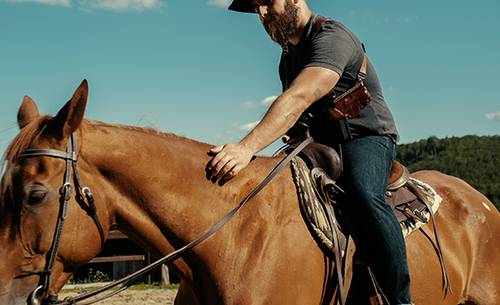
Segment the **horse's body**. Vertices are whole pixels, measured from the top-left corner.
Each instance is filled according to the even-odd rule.
[[[57,192],[63,181],[64,161],[44,157],[17,160],[16,156],[28,147],[64,149],[67,136],[74,132],[78,141],[79,167],[82,180],[93,190],[99,217],[107,233],[111,225],[116,224],[119,229],[151,251],[164,255],[196,238],[238,204],[241,199],[265,177],[278,160],[270,158],[257,158],[242,172],[223,186],[214,185],[204,177],[209,145],[176,136],[138,128],[112,125],[82,120],[86,99],[87,89],[84,83],[55,119],[40,116],[30,100],[24,102],[19,113],[20,126],[24,127],[8,151],[9,166],[3,178],[0,236],[0,255],[4,258],[0,264],[0,305],[23,305],[28,295],[37,285],[40,276],[29,273],[43,270],[47,251],[51,243],[58,207]],[[174,267],[183,278],[175,305],[252,305],[331,304],[332,262],[325,256],[311,236],[300,213],[294,184],[289,169],[282,172],[233,219],[215,235],[196,247],[176,262]],[[453,291],[445,297],[439,260],[432,243],[421,231],[414,232],[407,240],[413,302],[417,305],[455,305],[459,304],[500,305],[500,214],[486,198],[463,181],[434,171],[422,171],[413,175],[434,187],[443,199],[436,218]],[[76,202],[73,195],[50,290],[54,293],[60,290],[76,268],[93,258],[100,250],[99,234],[95,224]],[[35,184],[47,188],[47,199],[37,204],[27,203],[25,198]],[[432,226],[427,225],[422,229],[432,236]],[[44,129],[36,140],[32,136]]]

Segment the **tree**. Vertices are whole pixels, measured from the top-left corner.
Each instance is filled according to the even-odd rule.
[[[440,139],[433,137],[408,144],[403,144],[398,147],[398,153],[397,158],[412,171],[427,169],[437,170],[447,174],[461,178],[485,195],[500,211],[500,136],[471,136],[455,137]]]

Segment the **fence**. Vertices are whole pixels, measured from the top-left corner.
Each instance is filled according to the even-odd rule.
[[[75,282],[95,282],[111,280],[115,280],[127,275],[151,263],[152,259],[150,252],[144,250],[125,235],[117,230],[110,231],[104,248],[99,255],[90,261],[87,265],[80,267],[78,271],[74,274],[73,278]],[[144,279],[144,283],[150,284],[154,282],[158,282],[167,285],[167,284],[178,283],[179,279],[173,274],[171,274],[167,266],[163,265],[160,269],[156,270]]]

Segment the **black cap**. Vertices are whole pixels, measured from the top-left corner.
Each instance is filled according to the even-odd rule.
[[[229,5],[228,9],[234,11],[248,13],[255,13],[254,9],[252,6],[252,0],[233,0],[231,4]]]

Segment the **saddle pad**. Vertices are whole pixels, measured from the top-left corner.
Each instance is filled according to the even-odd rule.
[[[439,208],[442,201],[441,197],[432,187],[425,183],[417,179],[410,177],[408,181],[405,185],[408,189],[416,194],[417,198],[426,203],[427,208],[421,211],[422,217],[425,221],[414,218],[407,218],[401,221],[400,220],[400,224],[404,238],[410,234],[427,223],[431,217],[430,213],[435,214]],[[398,211],[402,210],[401,207],[407,207],[410,209],[416,208],[418,201],[416,200],[413,202],[411,202],[400,205],[396,205],[393,209],[393,211],[399,210]]]
[[[335,212],[331,204],[322,202],[319,198],[313,181],[311,180],[310,171],[305,162],[299,157],[296,157],[291,160],[291,164],[293,180],[296,186],[301,210],[305,219],[308,223],[313,234],[324,246],[333,251],[334,249],[332,224],[338,227],[335,217]],[[442,199],[430,186],[425,183],[414,178],[410,178],[407,184],[409,190],[417,190],[419,199],[426,201],[427,205],[434,214],[438,209]],[[421,213],[425,222],[412,218],[403,219],[400,224],[404,238],[417,229],[426,224],[430,217],[429,210],[425,208]],[[340,243],[345,240],[345,236],[342,236]],[[405,202],[405,204],[411,207],[411,203]],[[344,249],[343,245],[339,245],[341,249]]]
[[[333,235],[332,221],[335,220],[333,208],[330,204],[323,204],[319,199],[310,177],[310,171],[305,162],[299,157],[294,157],[291,161],[292,174],[298,195],[301,211],[313,234],[320,242],[324,246],[331,251],[335,252],[334,246],[335,247]],[[345,240],[345,236],[341,234],[343,238],[341,239]]]

